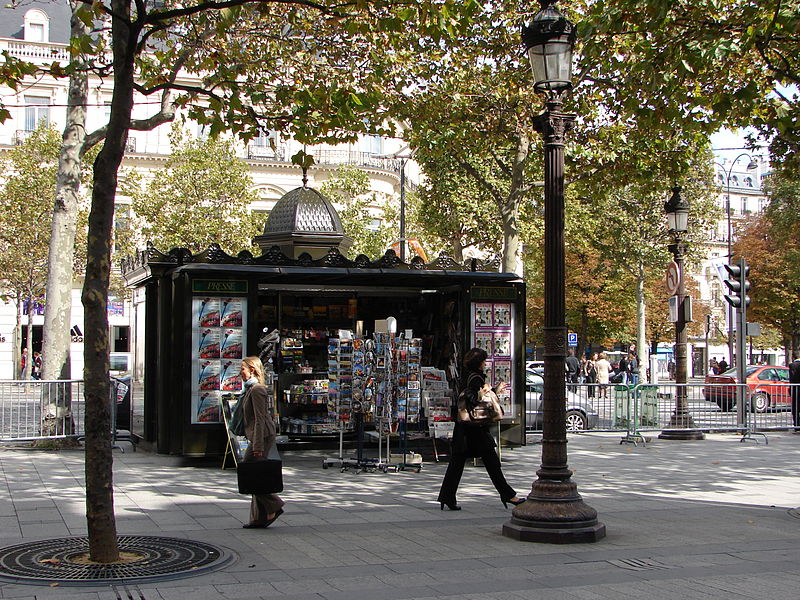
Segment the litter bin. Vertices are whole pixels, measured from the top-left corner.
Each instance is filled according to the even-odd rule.
[[[633,411],[632,400],[633,396],[631,392],[634,386],[626,384],[616,384],[613,390],[614,409],[613,418],[613,427],[618,428],[629,428],[631,424],[631,416]]]
[[[638,404],[637,411],[638,421],[640,426],[651,427],[658,427],[658,385],[643,384],[638,386],[636,392],[636,401]]]

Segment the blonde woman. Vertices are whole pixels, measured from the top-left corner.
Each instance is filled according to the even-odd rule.
[[[250,442],[244,456],[244,461],[252,461],[265,460],[276,439],[276,428],[268,407],[268,396],[262,363],[258,357],[250,356],[242,361],[240,376],[244,384],[244,391],[241,401],[242,405],[245,435]],[[251,501],[250,520],[242,528],[265,528],[272,524],[283,512],[284,501],[276,494],[254,494]]]
[[[595,366],[597,375],[597,381],[599,389],[599,394],[600,398],[607,398],[607,391],[609,384],[610,374],[612,370],[612,366],[608,360],[605,352],[601,352],[599,355],[599,359],[595,362]]]

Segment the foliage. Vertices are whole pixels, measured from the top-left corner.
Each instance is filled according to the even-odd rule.
[[[459,262],[463,262],[463,251],[473,247],[479,256],[498,256],[501,250],[502,231],[497,216],[498,208],[494,199],[479,182],[478,178],[469,174],[448,156],[433,156],[421,150],[415,158],[427,177],[419,188],[418,194],[409,211],[417,236],[425,241],[428,247],[444,250]],[[501,179],[490,175],[491,165],[473,156],[471,163],[478,173],[483,173],[477,177],[486,181]]]
[[[691,129],[709,134],[724,126],[757,126],[765,138],[780,134],[777,140],[786,145],[772,153],[779,158],[797,151],[798,95],[786,92],[785,86],[799,83],[800,39],[797,35],[798,0],[775,2],[752,2],[748,0],[704,0],[666,3],[661,0],[613,0],[601,3],[586,1],[570,5],[579,19],[579,37],[582,41],[579,63],[582,84],[594,91],[586,97],[594,114],[625,115],[639,123],[639,129],[654,127],[665,131]]]
[[[352,166],[341,166],[334,173],[320,188],[320,192],[335,204],[345,232],[354,241],[347,254],[351,257],[363,254],[374,260],[382,255],[392,242],[397,239],[398,223],[397,211],[387,198],[379,199],[377,192],[370,192],[369,176],[365,171]],[[375,226],[376,219],[380,224]]]
[[[135,240],[133,244],[141,246],[143,241],[152,241],[155,246],[165,251],[174,247],[185,247],[195,253],[207,249],[211,243],[217,243],[227,252],[235,254],[244,249],[252,249],[252,240],[263,224],[249,212],[250,205],[258,199],[246,164],[236,156],[232,141],[220,139],[192,139],[177,123],[173,127],[170,137],[172,151],[163,168],[155,172],[149,182],[131,173],[128,179],[132,201],[133,227],[125,231],[136,231],[142,239]],[[120,240],[120,249],[124,251],[127,240]]]
[[[2,166],[4,183],[0,191],[0,272],[6,290],[13,297],[29,298],[42,296],[46,279],[47,256],[56,167],[61,137],[55,130],[41,125],[24,143],[13,148]]]
[[[739,257],[744,257],[750,266],[750,295],[752,303],[748,312],[748,320],[757,321],[767,324],[780,332],[793,349],[800,348],[800,179],[787,177],[782,174],[774,174],[768,178],[765,187],[771,201],[763,214],[754,216],[739,233],[739,238],[733,247],[736,261]]]

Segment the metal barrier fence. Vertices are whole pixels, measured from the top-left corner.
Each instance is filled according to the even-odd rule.
[[[45,381],[36,380],[0,381],[0,441],[31,440],[46,438],[83,437],[85,407],[82,380]]]
[[[670,382],[656,384],[620,385],[577,384],[567,383],[568,429],[577,422],[577,429],[634,433],[675,428],[671,421],[677,410],[689,415],[694,428],[706,431],[764,431],[794,428],[791,406],[792,388],[800,395],[800,385],[783,382],[768,385],[687,383],[679,385]],[[527,402],[529,432],[541,429],[529,427],[531,423],[540,424],[540,419],[532,419],[531,405],[536,403],[529,390]],[[745,399],[745,410],[739,411],[737,399],[741,394]],[[569,421],[570,414],[584,416],[586,420],[575,419]]]

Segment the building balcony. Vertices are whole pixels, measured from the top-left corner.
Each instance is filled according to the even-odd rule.
[[[60,63],[67,64],[70,60],[69,52],[66,45],[44,42],[19,41],[11,40],[4,40],[0,42],[0,50],[6,49],[12,57],[38,64],[49,64],[55,61]]]
[[[13,144],[18,146],[21,145],[33,135],[34,131],[28,130],[16,130],[14,136]]]

